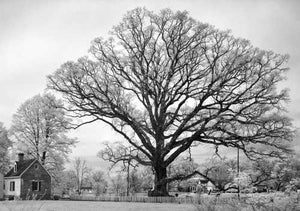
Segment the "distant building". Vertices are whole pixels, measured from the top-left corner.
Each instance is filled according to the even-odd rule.
[[[39,160],[35,159],[24,160],[24,154],[19,152],[18,157],[18,161],[16,161],[14,167],[10,169],[10,170],[4,177],[4,191],[5,197],[11,198],[32,199],[50,199],[51,195],[51,176]],[[42,159],[45,159],[44,155]]]
[[[4,196],[4,189],[3,191],[4,183],[4,179],[3,174],[0,173],[0,200],[2,200]]]
[[[204,178],[200,176],[196,177],[194,177],[189,179],[190,182],[188,188],[188,192],[209,193],[215,189],[215,187],[211,182]]]
[[[92,187],[92,186],[83,187],[83,185],[80,189],[80,194],[95,194],[95,191]]]

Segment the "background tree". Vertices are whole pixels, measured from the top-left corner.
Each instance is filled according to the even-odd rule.
[[[79,125],[99,120],[109,125],[138,151],[131,157],[141,164],[152,166],[155,172],[155,180],[154,195],[168,195],[166,186],[175,179],[167,176],[167,167],[182,153],[189,149],[193,143],[213,144],[217,151],[220,146],[240,148],[243,153],[252,158],[265,155],[272,156],[282,156],[281,151],[288,151],[286,143],[292,139],[291,121],[284,113],[283,104],[288,99],[287,90],[277,90],[277,84],[284,79],[284,75],[288,68],[285,66],[288,56],[254,48],[247,40],[234,38],[228,31],[220,31],[209,25],[197,21],[188,16],[187,12],[173,12],[167,9],[156,14],[145,9],[137,8],[127,13],[119,25],[113,27],[110,39],[95,38],[90,49],[93,58],[84,57],[75,62],[67,62],[52,75],[48,77],[48,87],[62,94],[64,98],[71,106],[70,110],[79,118],[90,117]],[[263,145],[269,146],[261,151]]]
[[[141,189],[144,191],[148,191],[152,189],[153,188],[154,180],[154,173],[152,167],[148,166],[141,166],[139,169],[138,173],[140,178],[141,178]]]
[[[142,190],[146,190],[148,191],[152,188],[153,184],[152,177],[154,172],[149,168],[145,168],[138,166],[138,162],[131,157],[138,152],[138,150],[129,145],[129,146],[121,142],[117,142],[111,143],[105,141],[103,149],[99,151],[98,156],[104,160],[112,163],[109,169],[110,171],[114,168],[117,169],[118,173],[123,175],[124,173],[126,176],[126,195],[134,194]]]
[[[250,175],[245,172],[239,172],[239,173],[234,179],[234,183],[238,185],[238,191],[253,187],[253,184],[252,186]],[[246,190],[248,191],[249,190],[250,192],[250,189]],[[239,191],[238,193],[240,193]]]
[[[225,191],[233,188],[237,188],[237,187],[233,185],[234,179],[234,178],[237,174],[236,167],[232,168],[232,161],[228,160],[224,158],[221,159],[217,157],[215,157],[209,160],[200,167],[200,171],[199,174],[203,177],[209,181],[220,191],[225,192]]]
[[[272,173],[271,178],[273,178],[270,185],[273,189],[277,191],[281,191],[285,189],[285,188],[290,182],[293,178],[299,178],[299,174],[300,170],[299,160],[298,160],[291,158],[284,161],[277,162],[273,162],[273,169]]]
[[[195,163],[193,159],[188,157],[184,157],[180,156],[170,165],[168,169],[168,173],[170,176],[171,177],[177,177],[179,178],[184,177],[191,174],[195,171],[196,171],[199,166],[197,163]]]
[[[292,180],[297,180],[300,176],[300,168],[299,159],[295,156],[291,156],[288,158],[283,160],[277,159],[262,159],[250,162],[248,164],[244,171],[244,172],[248,174],[250,178],[250,184],[253,186],[267,186],[267,187],[277,191],[283,191],[287,185],[289,185]]]
[[[191,157],[187,157],[179,156],[168,168],[168,177],[171,177],[175,179],[172,183],[170,183],[168,188],[170,189],[173,187],[177,187],[178,190],[182,189],[182,187],[188,187],[190,182],[192,181],[188,181],[188,179],[193,176],[189,176],[194,173],[198,169],[199,165],[195,163],[193,159]]]
[[[71,147],[75,145],[75,139],[67,137],[68,128],[70,124],[70,119],[66,117],[64,110],[62,109],[63,105],[61,101],[56,99],[53,95],[47,94],[41,95],[37,95],[26,101],[21,105],[16,113],[13,117],[11,129],[10,130],[13,138],[15,139],[18,149],[25,152],[27,156],[37,158],[38,160],[42,160],[43,153],[46,153],[45,166],[55,179],[57,173],[63,169],[63,165],[67,158],[68,153],[71,151]]]
[[[80,194],[81,187],[83,186],[83,182],[89,175],[90,171],[91,171],[88,167],[85,160],[83,160],[79,157],[77,157],[74,162],[73,171],[75,175],[77,188],[78,193]]]
[[[93,187],[96,191],[96,194],[97,196],[102,194],[106,193],[106,192],[108,188],[108,183],[103,172],[101,171],[94,171],[96,172],[92,172],[91,176]]]
[[[77,189],[77,181],[76,176],[73,170],[65,170],[57,173],[56,178],[58,178],[54,181],[56,184],[53,191],[53,194],[61,195],[64,194],[70,194],[75,193],[75,192]]]
[[[137,162],[131,157],[136,153],[139,151],[131,146],[127,146],[120,142],[111,143],[105,142],[104,145],[105,146],[103,150],[101,150],[98,154],[99,157],[106,161],[108,161],[111,163],[110,170],[118,164],[121,164],[121,170],[122,172],[126,172],[127,196],[129,196],[130,190],[134,187],[137,185],[131,183],[134,179],[137,183],[136,176],[133,171],[134,171],[137,166]],[[131,172],[131,168],[134,170]],[[138,188],[133,188],[136,189]]]
[[[275,163],[273,159],[273,161],[268,159],[262,159],[252,162],[246,162],[249,164],[243,164],[248,166],[247,170],[244,171],[247,172],[249,176],[251,181],[251,185],[255,186],[262,185],[266,185],[272,180],[274,180],[273,173]]]
[[[118,172],[118,173],[110,177],[110,184],[109,182],[108,192],[111,193],[115,194],[119,196],[120,195],[125,195],[127,191],[126,181],[126,177],[121,173],[123,172]]]
[[[2,122],[0,122],[0,173],[4,174],[8,171],[9,163],[10,165],[8,154],[8,149],[13,145],[8,137],[8,132],[4,126]]]
[[[137,193],[142,191],[143,179],[145,179],[141,177],[141,173],[140,175],[139,172],[137,168],[135,168],[130,172],[129,179],[129,192],[132,196],[133,195]]]

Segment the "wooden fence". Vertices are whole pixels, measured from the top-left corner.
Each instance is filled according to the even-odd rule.
[[[169,203],[190,204],[200,204],[202,199],[199,197],[151,197],[131,196],[86,196],[74,195],[70,197],[71,200],[75,200],[80,201],[80,200],[85,201],[102,201],[123,202],[133,202],[152,203]]]
[[[242,194],[239,200],[236,195],[225,194],[221,196],[217,195],[196,196],[192,196],[166,197],[158,197],[136,196],[116,196],[104,195],[100,196],[86,195],[74,195],[70,196],[70,200],[85,201],[93,201],[128,202],[153,203],[167,203],[190,204],[209,204],[213,203],[224,204],[240,203],[240,202],[248,204],[253,202],[276,203],[280,201],[287,201],[291,200],[296,201],[299,205],[300,196],[300,192],[295,194],[289,195],[279,192],[280,193],[263,194],[265,193],[258,194],[260,193],[254,194]]]

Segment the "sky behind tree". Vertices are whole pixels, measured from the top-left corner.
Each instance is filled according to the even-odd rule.
[[[271,50],[277,53],[291,55],[288,64],[290,70],[287,75],[287,80],[280,86],[289,88],[291,101],[287,107],[289,114],[294,120],[294,125],[300,128],[300,111],[299,107],[300,101],[300,50],[299,46],[300,42],[300,1],[294,0],[287,1],[281,0],[246,0],[242,1],[236,0],[156,0],[127,0],[123,1],[111,0],[25,0],[21,1],[13,0],[1,0],[0,5],[0,59],[1,63],[0,76],[0,121],[4,122],[5,128],[10,128],[12,116],[23,102],[37,94],[43,93],[46,87],[46,76],[52,73],[68,60],[75,60],[89,53],[90,42],[98,36],[107,37],[110,29],[121,21],[123,15],[129,10],[139,7],[145,7],[150,10],[157,11],[166,8],[174,10],[186,10],[196,20],[214,25],[218,29],[225,30],[230,29],[235,37],[247,38],[256,47],[266,50]],[[107,126],[99,122],[83,127],[71,133],[72,137],[77,135],[79,143],[73,151],[72,156],[95,156],[100,149],[102,141],[118,139],[113,131]],[[209,154],[203,150],[202,156]]]

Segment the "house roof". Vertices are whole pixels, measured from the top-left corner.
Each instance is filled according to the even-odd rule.
[[[90,186],[88,187],[82,187],[79,189],[84,190],[90,190],[94,189]]]
[[[24,160],[20,162],[21,161],[16,161],[17,166],[17,170],[15,173],[14,168],[14,167],[9,170],[9,172],[3,177],[16,177],[21,175],[35,160],[36,162],[36,159],[31,159],[27,160]]]

